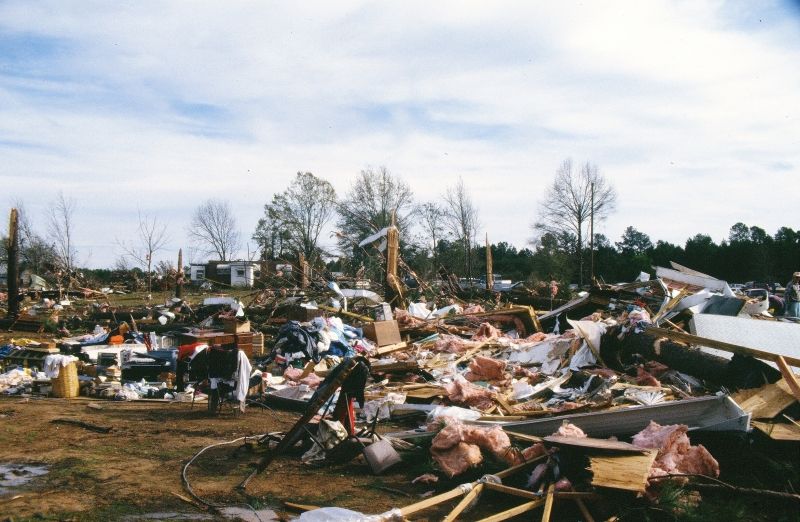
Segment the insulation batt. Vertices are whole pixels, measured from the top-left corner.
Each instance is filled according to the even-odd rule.
[[[481,305],[477,304],[471,304],[463,309],[463,314],[469,315],[470,314],[481,313],[485,312],[485,310]]]
[[[433,458],[442,472],[450,478],[463,473],[469,469],[480,464],[483,460],[480,448],[476,445],[460,442],[456,445],[446,450],[440,450],[432,449],[431,452]]]
[[[633,437],[633,444],[638,447],[658,449],[658,454],[649,474],[652,477],[670,474],[701,474],[715,477],[719,476],[719,464],[707,450],[702,445],[692,446],[687,434],[688,427],[684,425],[670,425],[662,426],[652,420],[648,427]]]
[[[484,381],[501,380],[504,378],[504,372],[507,364],[506,361],[493,359],[488,357],[481,356],[477,356],[470,362],[469,371],[466,375],[467,380],[472,381],[477,381],[486,380]]]
[[[420,483],[423,484],[430,484],[438,482],[438,478],[435,474],[427,473],[422,475],[421,475],[412,480],[412,484]]]
[[[318,388],[322,380],[319,376],[312,372],[307,376],[299,381],[301,384],[305,384],[309,386],[309,388],[314,389]]]
[[[511,442],[507,434],[498,425],[490,428],[466,425],[456,420],[451,420],[433,439],[431,445],[431,454],[441,470],[451,478],[482,462],[481,450],[488,452],[496,459],[514,465],[515,461],[513,454],[509,450],[511,446]]]
[[[547,334],[540,332],[536,332],[529,336],[524,339],[525,344],[526,343],[539,342],[546,340],[548,338],[548,334]]]
[[[480,342],[466,340],[454,335],[443,334],[435,343],[434,346],[434,350],[439,352],[460,353],[465,351],[473,347],[480,346]]]
[[[457,404],[464,404],[469,406],[473,406],[481,410],[489,409],[493,404],[493,393],[486,389],[470,383],[463,376],[457,375],[452,383],[445,385],[445,389],[448,395],[449,400]]]
[[[477,331],[472,338],[474,340],[483,340],[496,339],[502,335],[502,334],[499,330],[489,323],[485,322],[481,323]]]
[[[568,422],[564,422],[553,435],[568,437],[583,438],[587,438],[587,435],[577,426]]]
[[[304,370],[298,369],[290,366],[286,368],[283,374],[285,378],[291,381],[299,381]]]

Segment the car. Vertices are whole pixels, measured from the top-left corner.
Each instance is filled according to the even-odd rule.
[[[773,315],[783,315],[785,308],[785,303],[784,299],[777,295],[771,293],[768,289],[760,288],[753,288],[746,290],[745,295],[749,298],[755,298],[767,302],[767,310]]]
[[[734,292],[738,292],[743,293],[745,290],[745,284],[730,284],[729,286]]]

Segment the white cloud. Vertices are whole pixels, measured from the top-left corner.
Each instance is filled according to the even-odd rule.
[[[800,81],[797,12],[772,3],[753,10],[718,2],[504,3],[254,3],[130,4],[11,1],[0,6],[0,177],[11,199],[22,198],[35,215],[60,190],[81,200],[79,242],[92,250],[92,264],[107,265],[114,261],[113,239],[134,232],[137,207],[170,220],[173,250],[185,243],[184,230],[194,206],[211,196],[234,201],[244,236],[249,236],[264,204],[301,169],[327,178],[343,193],[361,167],[384,164],[405,178],[420,199],[433,199],[461,175],[476,198],[490,239],[524,245],[537,204],[563,158],[594,162],[619,190],[619,209],[601,229],[614,241],[629,224],[654,237],[680,243],[700,231],[720,240],[737,220],[773,231],[784,224],[798,229],[789,195],[800,187],[796,173],[800,162],[798,108]]]

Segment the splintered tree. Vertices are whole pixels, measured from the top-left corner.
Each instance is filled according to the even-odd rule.
[[[77,206],[73,199],[65,197],[62,191],[58,196],[55,201],[50,203],[48,217],[48,236],[55,249],[56,262],[57,266],[56,275],[60,287],[62,279],[66,277],[68,291],[71,287],[72,280],[78,253],[74,243],[74,216]]]
[[[149,294],[152,290],[152,278],[153,274],[152,267],[154,262],[153,257],[157,252],[163,249],[168,241],[165,224],[160,224],[155,216],[143,215],[140,211],[138,214],[138,221],[137,236],[135,241],[117,240],[117,243],[123,251],[125,256],[146,271],[148,284],[147,289]]]
[[[533,224],[534,230],[539,234],[551,233],[556,236],[567,231],[575,236],[575,254],[578,264],[578,284],[583,285],[583,249],[588,226],[591,218],[596,222],[604,220],[613,211],[616,200],[616,193],[614,189],[598,171],[598,167],[587,162],[579,169],[575,169],[571,159],[566,159],[557,170],[553,184],[548,190],[538,212],[538,221]]]
[[[393,213],[400,236],[401,248],[410,233],[409,217],[413,210],[413,192],[400,177],[393,175],[386,167],[382,166],[376,169],[368,168],[360,172],[345,197],[338,205],[339,246],[343,252],[353,255],[355,260],[369,264],[370,260],[366,259],[357,247],[361,240],[391,225]],[[368,266],[371,275],[377,279],[379,270],[376,266]]]
[[[475,243],[479,222],[477,210],[461,177],[458,181],[453,187],[448,188],[444,197],[446,220],[447,227],[455,238],[462,246],[464,258],[464,274],[471,279],[473,272],[472,248]]]
[[[207,254],[216,254],[220,261],[227,261],[234,257],[240,248],[240,234],[237,228],[237,224],[230,204],[226,201],[215,199],[209,199],[200,205],[195,211],[188,230],[189,237],[195,242],[198,248]]]
[[[309,172],[298,172],[295,178],[286,190],[273,196],[271,203],[265,205],[264,217],[260,219],[253,238],[261,244],[263,257],[274,256],[278,246],[282,249],[288,246],[292,252],[302,253],[307,261],[313,265],[321,256],[320,238],[323,228],[335,212],[336,196],[333,186],[327,181],[317,177]]]

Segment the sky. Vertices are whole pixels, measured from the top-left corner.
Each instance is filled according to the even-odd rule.
[[[88,267],[110,267],[122,252],[116,243],[135,235],[139,211],[167,223],[170,240],[158,257],[174,259],[178,248],[189,246],[186,229],[196,206],[211,197],[231,202],[243,236],[249,238],[272,195],[283,190],[297,171],[309,171],[331,182],[344,195],[361,169],[382,165],[409,183],[417,201],[436,200],[461,177],[478,207],[481,225],[491,241],[527,247],[539,204],[563,159],[593,163],[617,191],[617,211],[595,229],[617,242],[626,226],[680,245],[699,232],[721,241],[735,222],[759,226],[773,234],[781,225],[799,229],[800,155],[800,5],[797,1],[431,2],[280,2],[0,0],[0,206],[22,201],[36,230],[46,232],[46,210],[60,192],[76,201],[75,228],[79,259]]]

